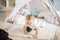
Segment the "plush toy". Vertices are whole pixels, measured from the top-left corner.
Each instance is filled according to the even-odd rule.
[[[33,16],[37,17],[39,13],[39,12],[37,8],[36,8],[32,11],[31,11]]]
[[[33,30],[31,28],[27,26],[27,30],[26,28],[27,32],[31,32]]]
[[[23,9],[22,13],[24,16],[28,16],[26,15],[31,14],[30,9],[30,3],[27,3]]]

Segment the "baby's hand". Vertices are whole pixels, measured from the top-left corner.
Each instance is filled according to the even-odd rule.
[[[25,34],[29,34],[29,32],[25,32]]]
[[[33,35],[33,38],[38,38],[38,35]]]

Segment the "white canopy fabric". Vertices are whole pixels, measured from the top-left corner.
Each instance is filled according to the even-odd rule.
[[[35,4],[38,4],[38,5],[35,5],[35,6],[39,6],[39,8],[37,9],[41,9],[40,8],[39,4],[40,6],[40,4],[43,5],[44,9],[46,9],[48,10],[44,12],[43,10],[43,16],[46,18],[44,19],[51,23],[58,24],[58,22],[56,14],[54,9],[53,9],[51,4],[46,0],[24,0],[20,0],[19,4],[15,6],[15,7],[10,13],[5,20],[5,22],[10,19],[13,18],[12,20],[13,20],[15,16],[20,9],[21,8],[26,4],[30,2],[32,2],[33,4],[34,5],[34,4],[33,2],[35,1],[36,3]],[[39,3],[39,2],[40,2],[41,3]]]
[[[14,17],[20,8],[24,6],[26,4],[30,2],[32,0],[20,0],[19,4],[15,6],[15,7],[10,13],[5,20],[6,21],[10,18]]]

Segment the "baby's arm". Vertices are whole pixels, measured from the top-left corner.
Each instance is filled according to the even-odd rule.
[[[35,38],[39,37],[38,36],[38,28],[35,29],[36,31],[35,35],[32,36]]]
[[[26,31],[26,24],[23,29],[25,34],[26,34],[30,33]]]
[[[38,35],[38,28],[36,28],[36,34],[34,35]]]

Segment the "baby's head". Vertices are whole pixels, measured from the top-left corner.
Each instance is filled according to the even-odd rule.
[[[34,17],[32,15],[27,15],[26,18],[27,25],[28,24],[31,26],[34,22]]]

